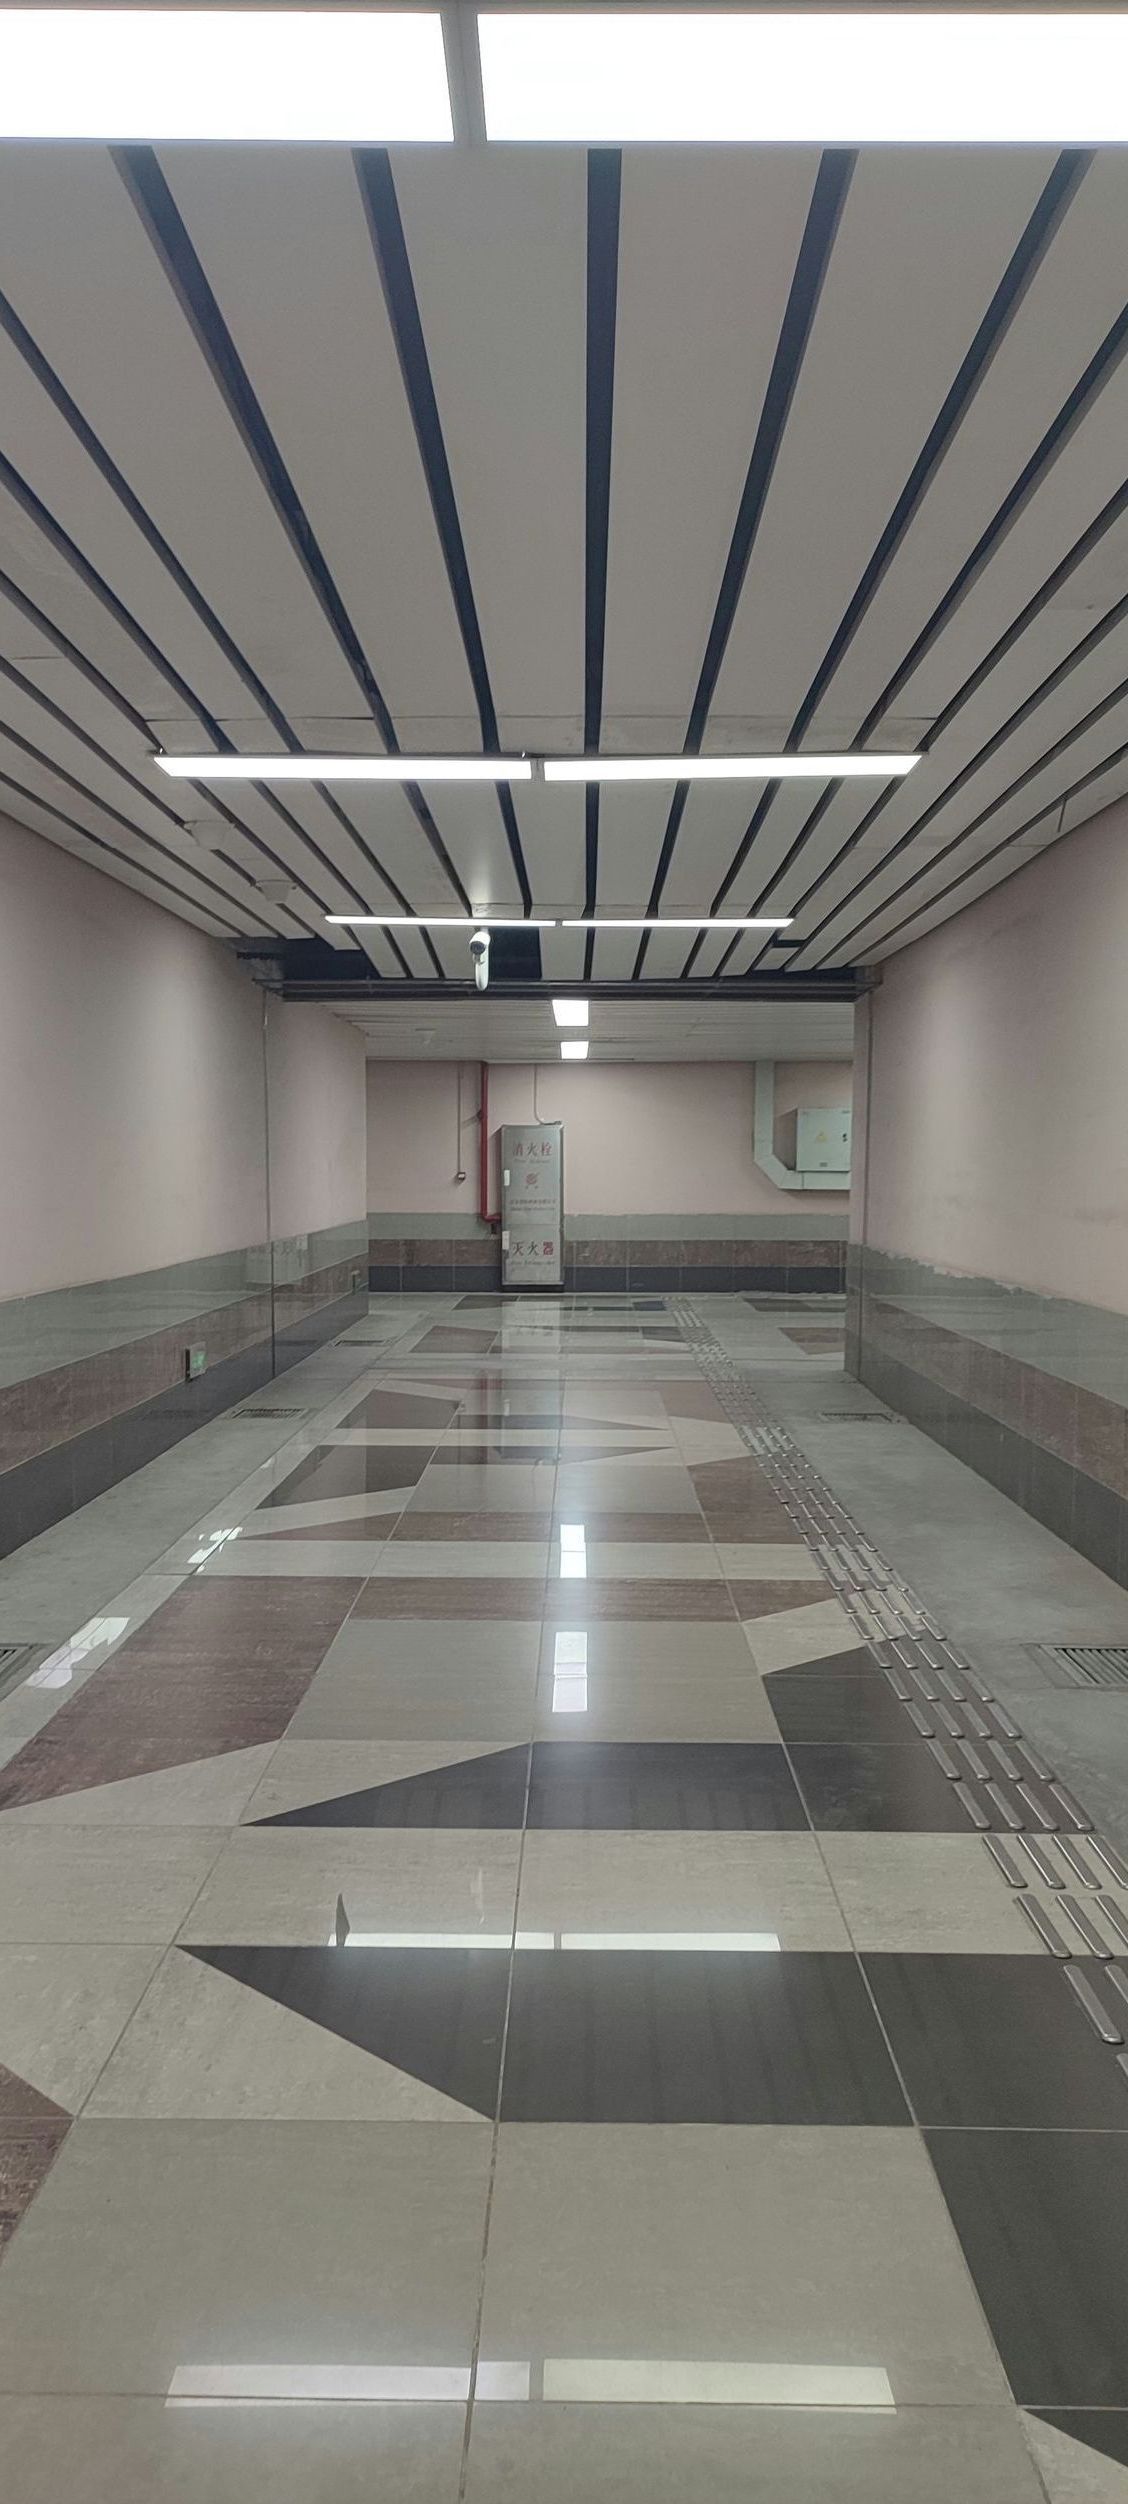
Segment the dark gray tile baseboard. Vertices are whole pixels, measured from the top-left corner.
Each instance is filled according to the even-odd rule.
[[[303,1315],[271,1337],[220,1361],[197,1379],[180,1383],[74,1437],[52,1447],[0,1474],[0,1558],[9,1554],[124,1479],[294,1365],[366,1314],[367,1295],[359,1290]]]
[[[705,1238],[691,1247],[683,1241],[602,1244],[566,1242],[564,1290],[585,1293],[682,1293],[843,1294],[846,1246],[836,1242],[756,1240],[735,1244]],[[368,1276],[369,1292],[415,1294],[487,1291],[500,1284],[500,1251],[496,1245],[476,1246],[474,1260],[465,1259],[467,1246],[435,1238],[418,1247],[383,1238],[372,1238]]]

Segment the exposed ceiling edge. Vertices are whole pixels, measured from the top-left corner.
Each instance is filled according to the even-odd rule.
[[[602,981],[557,980],[489,981],[490,1003],[544,1001],[551,997],[583,996],[593,1001],[658,1002],[717,1001],[849,1003],[857,1000],[880,983],[880,968],[864,967],[803,975],[763,972],[736,979],[690,978]],[[258,981],[287,1000],[304,1000],[339,1005],[369,1001],[424,1002],[483,1001],[472,981],[398,980],[391,986],[374,975],[369,960],[358,951],[336,951],[314,940],[276,948],[267,943],[236,944],[236,953]]]

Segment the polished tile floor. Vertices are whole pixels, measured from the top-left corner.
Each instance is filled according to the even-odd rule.
[[[0,1568],[0,1636],[40,1635],[33,1672],[0,1705],[0,2461],[18,2504],[481,2504],[672,2503],[1125,2504],[1128,2481],[1128,1698],[1057,1690],[1036,1647],[1052,1636],[1128,1641],[1128,1597],[997,1496],[841,1379],[839,1314],[830,1299],[580,1297],[552,1302],[373,1298],[370,1319],[286,1380],[291,1423],[222,1422],[133,1482],[133,1518],[107,1498]]]

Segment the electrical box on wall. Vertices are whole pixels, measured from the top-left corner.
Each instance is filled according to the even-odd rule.
[[[850,1171],[852,1115],[849,1108],[802,1108],[780,1116],[775,1123],[775,1150],[782,1161],[797,1172],[825,1172],[832,1175],[846,1174]]]

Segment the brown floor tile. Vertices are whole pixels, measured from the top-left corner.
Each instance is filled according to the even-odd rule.
[[[0,1774],[0,1810],[279,1738],[363,1585],[350,1577],[246,1577],[192,1582],[178,1590],[14,1758]]]
[[[701,1513],[652,1513],[617,1510],[594,1511],[585,1507],[582,1514],[587,1544],[619,1544],[665,1542],[708,1544],[710,1534]],[[557,1503],[557,1519],[570,1519],[566,1504]]]
[[[478,1619],[524,1619],[540,1622],[545,1587],[538,1576],[521,1579],[390,1577],[373,1578],[362,1591],[353,1614],[354,1621],[377,1619],[457,1620]]]
[[[549,1581],[544,1592],[544,1616],[553,1622],[562,1622],[580,1628],[586,1620],[659,1621],[732,1621],[735,1609],[724,1582],[648,1579]]]
[[[44,2095],[28,2082],[0,2064],[0,2130],[14,2122],[66,2122],[70,2117],[63,2108]]]
[[[11,2237],[46,2176],[68,2132],[71,2123],[65,2118],[57,2120],[0,2120],[0,2248]]]
[[[743,1622],[792,1608],[808,1606],[834,1596],[831,1585],[823,1579],[798,1581],[731,1581],[728,1586],[738,1615]]]
[[[546,1542],[553,1536],[554,1518],[550,1512],[503,1513],[485,1510],[465,1512],[414,1512],[409,1510],[399,1517],[391,1534],[393,1541],[418,1540],[489,1542]]]

